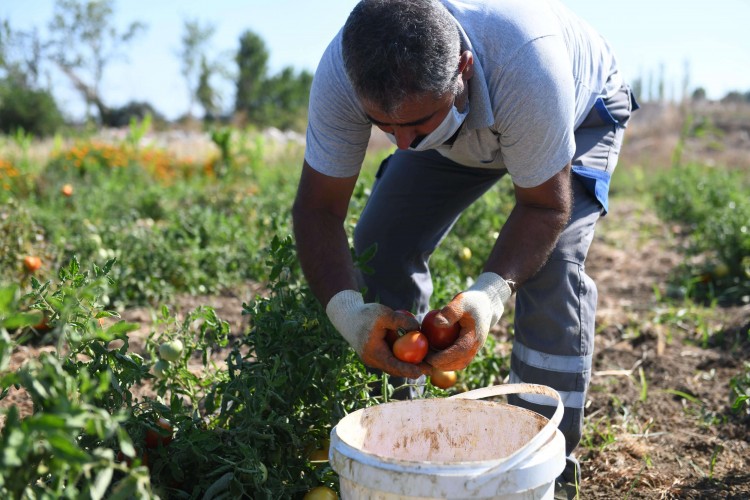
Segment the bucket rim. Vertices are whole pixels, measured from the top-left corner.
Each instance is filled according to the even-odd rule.
[[[375,457],[379,460],[397,463],[401,465],[410,464],[425,464],[436,465],[465,463],[474,466],[481,464],[489,466],[498,465],[512,456],[479,460],[442,461],[428,460],[413,460],[399,459],[384,455],[363,450],[351,444],[337,432],[341,423],[350,417],[355,418],[359,415],[384,407],[420,404],[429,406],[434,405],[459,404],[465,406],[479,406],[487,408],[502,407],[517,413],[523,413],[539,421],[541,429],[550,422],[548,418],[532,410],[502,402],[465,398],[430,398],[414,400],[393,401],[359,409],[346,415],[331,430],[331,441],[334,437],[356,453]],[[554,436],[550,436],[549,441],[553,440]]]
[[[396,458],[367,451],[353,446],[345,441],[338,432],[338,424],[332,428],[330,439],[329,456],[335,450],[350,458],[361,458],[370,465],[385,469],[402,470],[407,467],[416,469],[426,466],[459,472],[464,469],[469,470],[475,470],[485,468],[489,469],[501,465],[509,459],[512,455],[490,459],[474,460],[437,461],[433,460],[411,460]],[[557,438],[555,433],[538,448],[540,449],[551,444]],[[389,466],[379,467],[383,464],[390,464]],[[524,408],[518,408],[522,410],[531,411]],[[491,402],[483,402],[491,404]]]

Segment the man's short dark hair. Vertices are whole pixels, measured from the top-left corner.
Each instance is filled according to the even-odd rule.
[[[345,69],[357,95],[387,113],[395,112],[407,96],[422,95],[442,96],[449,92],[457,93],[458,64],[461,50],[460,37],[456,21],[446,8],[436,0],[362,0],[353,9],[343,29],[342,46]]]

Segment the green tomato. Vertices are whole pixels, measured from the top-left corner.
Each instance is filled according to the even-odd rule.
[[[176,361],[179,359],[184,347],[183,343],[179,339],[175,339],[161,344],[159,348],[159,355],[163,360],[170,361]]]
[[[163,380],[166,371],[169,365],[169,362],[162,359],[159,359],[153,366],[153,372],[156,377]]]
[[[330,488],[326,486],[317,486],[308,491],[303,498],[306,500],[337,500],[338,497],[335,491]]]

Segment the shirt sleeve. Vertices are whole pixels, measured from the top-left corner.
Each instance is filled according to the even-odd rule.
[[[317,68],[311,88],[306,137],[305,159],[312,168],[321,173],[335,177],[350,177],[358,174],[365,156],[372,126],[361,108],[343,67],[339,34],[327,48]]]
[[[501,122],[497,124],[504,164],[515,184],[525,188],[538,186],[563,169],[571,160],[575,151],[574,132],[575,110],[575,87],[570,66],[569,57],[562,38],[558,36],[544,36],[529,42],[523,46],[502,71],[499,88],[508,89],[506,95],[498,96],[496,116],[503,116]]]

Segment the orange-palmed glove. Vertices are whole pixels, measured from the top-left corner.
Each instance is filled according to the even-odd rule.
[[[504,304],[512,293],[509,283],[496,273],[486,272],[480,275],[469,289],[456,295],[448,305],[444,307],[436,317],[437,324],[451,325],[458,323],[461,327],[458,339],[451,346],[444,350],[429,354],[425,360],[429,364],[441,370],[459,370],[465,368],[472,360],[484,344],[491,328],[499,321],[504,311]]]
[[[351,290],[343,290],[332,297],[326,307],[327,315],[336,329],[348,342],[367,366],[380,369],[390,374],[412,378],[417,378],[423,373],[417,365],[402,362],[395,358],[385,339],[388,330],[396,331],[402,329],[407,331],[419,329],[419,321],[410,315],[400,314],[388,307],[378,303],[365,303],[361,293]]]

